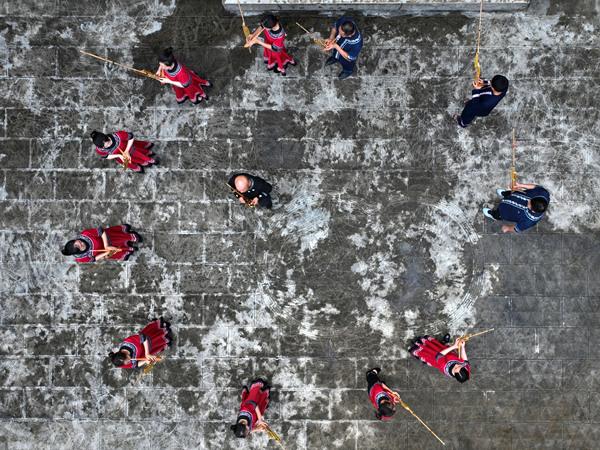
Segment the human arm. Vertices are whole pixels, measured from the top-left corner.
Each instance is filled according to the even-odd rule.
[[[538,185],[532,184],[524,184],[516,182],[514,185],[515,188],[528,189],[533,189]]]
[[[130,158],[130,151],[134,144],[134,141],[133,136],[132,138],[128,140],[126,148],[124,152],[123,151],[124,156],[128,159]]]
[[[478,82],[474,81],[472,82],[472,86],[474,90],[479,90],[483,88],[484,87],[489,86],[490,82],[490,80],[485,80],[480,78],[476,81]]]
[[[262,26],[263,25],[259,25],[257,29],[251,34],[247,37],[247,42],[249,42],[254,39],[261,34],[264,29]]]
[[[467,344],[464,342],[460,342],[458,349],[459,349],[459,358],[464,360],[466,361],[468,360],[466,352],[465,344]]]
[[[324,51],[334,49],[345,59],[349,61],[350,61],[356,58],[351,58],[347,52],[341,48],[338,44],[334,42],[330,42],[324,49]]]
[[[266,43],[263,41],[257,38],[252,38],[247,41],[248,46],[251,46],[255,44],[258,44],[270,50],[273,50],[273,46],[270,44]]]
[[[262,420],[262,416],[258,407],[259,406],[255,406],[255,410],[257,417],[257,421],[254,428],[249,432],[251,433],[262,430],[264,426],[268,425],[267,423]]]
[[[382,383],[382,388],[393,397],[394,401],[395,403],[396,401],[396,397],[399,401],[400,400],[400,396],[399,395],[396,391],[392,391],[385,383]]]
[[[501,227],[503,228],[502,229],[503,233],[512,232],[516,232],[515,227],[516,226],[509,226],[505,225]]]
[[[104,247],[104,249],[111,250],[118,250],[118,248],[113,246],[110,246],[108,243],[108,237],[105,231],[103,231],[101,235],[101,237]]]
[[[333,41],[334,41],[337,35],[337,29],[335,26],[331,29],[329,38],[327,38],[325,39],[325,43],[329,44]]]
[[[180,88],[182,88],[184,87],[182,83],[178,81],[172,80],[166,77],[162,77],[159,81],[162,83],[171,84]]]
[[[143,361],[143,364],[147,364],[151,362],[153,362],[157,360],[156,356],[151,355],[150,352],[149,347],[148,340],[145,336],[143,342],[143,346],[144,348],[146,361]]]
[[[459,346],[460,339],[457,338],[454,344],[453,345],[446,348],[439,353],[443,356],[444,356],[451,352],[452,351],[458,349],[458,344]]]

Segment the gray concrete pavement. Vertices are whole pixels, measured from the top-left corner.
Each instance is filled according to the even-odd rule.
[[[440,445],[410,414],[400,411],[388,424],[376,421],[366,393],[365,370],[375,365],[384,367],[383,378],[452,449],[595,448],[598,435],[599,240],[597,211],[599,204],[598,21],[599,1],[533,1],[525,13],[484,15],[481,56],[483,76],[504,73],[512,83],[508,94],[492,114],[461,130],[451,120],[469,94],[478,17],[458,14],[392,18],[355,16],[366,41],[355,76],[339,83],[337,67],[325,66],[321,50],[295,27],[294,20],[325,35],[333,18],[310,13],[285,18],[288,50],[298,63],[285,78],[266,70],[258,51],[242,49],[240,19],[224,12],[219,1],[32,1],[4,3],[0,10],[0,57],[6,62],[0,76],[0,355],[0,448],[277,448],[262,434],[240,441],[229,432],[239,404],[241,386],[257,376],[267,377],[274,388],[266,417],[288,449],[431,449]],[[509,183],[512,127],[516,132],[518,180],[545,185],[553,201],[540,225],[520,235],[505,235],[479,211],[496,200],[495,189]],[[140,331],[149,319],[161,315],[170,320],[176,339],[164,362],[142,381],[121,411],[115,410],[138,374],[112,368],[106,356],[125,337]],[[127,263],[108,262],[93,272],[61,255],[58,248],[84,228],[129,223],[145,238],[140,251]],[[155,70],[157,52],[170,44],[184,63],[213,84],[208,103],[178,105],[170,88],[78,54],[79,48],[143,69]],[[477,332],[492,327],[496,330],[467,344],[473,377],[463,386],[414,360],[406,351],[414,335]],[[120,167],[97,157],[88,136],[93,129],[109,131],[124,129],[153,142],[161,164],[141,174],[125,173],[115,194],[110,193]],[[251,210],[235,201],[224,182],[236,171],[255,173],[274,184],[274,210]]]

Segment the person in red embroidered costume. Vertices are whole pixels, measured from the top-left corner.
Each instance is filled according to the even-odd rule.
[[[109,357],[114,365],[123,369],[140,367],[157,359],[154,355],[164,350],[169,347],[171,341],[168,335],[170,332],[169,325],[160,318],[151,322],[138,334],[126,338],[121,345],[118,352],[110,352]],[[142,361],[137,361],[137,359],[142,359]]]
[[[441,343],[427,335],[414,341],[415,347],[409,350],[411,354],[423,362],[430,366],[435,367],[444,373],[447,377],[452,377],[463,383],[469,379],[470,373],[470,367],[465,349],[465,343],[457,339],[452,346],[446,345],[450,338],[448,333]]]
[[[242,399],[240,409],[238,413],[236,423],[230,427],[236,437],[240,438],[244,438],[250,434],[261,429],[263,425],[269,425],[261,419],[265,411],[269,404],[269,400],[270,388],[267,382],[261,379],[252,380],[250,389],[244,386],[242,392]]]
[[[180,61],[175,58],[173,54],[173,50],[170,46],[158,56],[159,68],[155,75],[162,77],[160,82],[172,84],[176,95],[177,102],[182,103],[189,98],[192,103],[196,104],[203,99],[209,99],[201,86],[211,86],[211,83],[202,79],[191,70],[182,65]]]
[[[247,45],[251,46],[255,44],[258,44],[264,47],[264,61],[267,65],[268,70],[273,70],[280,72],[284,77],[286,74],[285,67],[288,63],[294,66],[296,63],[287,52],[284,41],[286,35],[280,20],[278,17],[269,14],[262,17],[260,26],[247,38]],[[264,42],[256,38],[263,30],[265,31],[264,38]]]
[[[73,255],[78,262],[92,262],[100,260],[106,257],[116,260],[126,260],[138,248],[131,245],[131,244],[142,241],[141,237],[135,232],[130,232],[130,225],[117,225],[105,229],[99,228],[87,229],[78,234],[76,239],[68,241],[61,251],[63,255]],[[111,250],[117,251],[113,255],[108,256]]]
[[[115,159],[122,165],[124,161],[124,158],[129,160],[128,167],[131,171],[143,172],[142,166],[148,166],[152,164],[157,164],[157,161],[150,156],[154,153],[149,149],[153,147],[152,143],[133,139],[133,134],[125,131],[119,131],[110,133],[107,135],[93,130],[91,137],[96,147],[97,152],[104,158],[109,159]]]
[[[390,389],[380,380],[378,376],[381,372],[381,368],[373,368],[366,372],[366,379],[368,383],[368,392],[371,402],[377,408],[376,416],[378,420],[384,419],[388,421],[395,412],[395,403],[400,402],[400,397],[398,393]]]

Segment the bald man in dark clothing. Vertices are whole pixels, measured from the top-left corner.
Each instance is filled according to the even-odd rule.
[[[246,173],[240,173],[238,174],[234,174],[229,181],[228,184],[246,197],[252,200],[253,204],[265,207],[269,210],[272,206],[272,200],[269,194],[272,190],[272,186],[260,177],[251,175]],[[241,196],[234,192],[234,195],[239,199],[241,203],[245,203],[245,201]]]

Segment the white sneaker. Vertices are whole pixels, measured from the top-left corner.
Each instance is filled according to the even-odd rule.
[[[489,208],[483,208],[483,214],[487,217],[495,221],[497,221],[497,219],[493,217],[492,212],[493,211]]]

